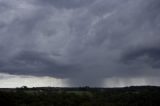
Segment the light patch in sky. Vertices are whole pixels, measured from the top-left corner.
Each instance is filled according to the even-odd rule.
[[[25,86],[30,87],[56,87],[54,86],[59,87],[64,87],[64,86],[66,87],[67,86],[66,82],[68,81],[65,79],[59,79],[51,77],[39,77],[33,76],[17,75],[12,75],[8,74],[0,73],[0,88],[12,88]]]
[[[157,77],[158,78],[154,77],[142,77],[128,78],[124,78],[112,77],[114,78],[109,78],[105,79],[104,83],[103,84],[104,87],[118,87],[133,86],[139,86],[154,85],[152,86],[156,85],[160,85],[159,78]]]

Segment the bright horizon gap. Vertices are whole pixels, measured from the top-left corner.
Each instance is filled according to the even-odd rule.
[[[87,85],[73,86],[69,85],[69,83],[68,79],[63,79],[46,76],[43,76],[39,77],[39,76],[21,75],[15,75],[4,73],[0,73],[0,79],[1,77],[0,84],[1,82],[0,88],[19,88],[23,86],[27,86],[28,88],[39,87],[86,87],[84,86],[93,87],[111,88],[120,87],[137,86],[160,86],[160,83],[158,82],[158,78],[154,78],[155,81],[151,81],[154,79],[152,77],[144,78],[138,78],[140,77],[134,78],[118,78],[114,77],[112,78],[108,78],[104,79],[103,84],[102,86],[93,86]]]
[[[52,87],[56,86],[57,87],[62,87],[67,86],[66,84],[67,80],[65,79],[58,79],[53,77],[45,76],[40,77],[36,76],[24,75],[13,75],[4,73],[0,73],[0,79],[1,77],[0,84],[1,82],[0,87],[1,88],[13,88],[25,86],[30,87],[48,87],[48,86]]]

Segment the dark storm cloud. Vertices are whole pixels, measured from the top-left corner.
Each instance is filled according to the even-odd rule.
[[[160,13],[159,15],[160,7],[160,2],[156,0],[89,0],[22,0],[24,1],[16,0],[0,0],[0,57],[0,71],[12,74],[20,74],[40,76],[51,76],[61,78],[69,78],[71,86],[82,85],[101,86],[105,78],[109,79],[114,77],[130,79],[131,78],[143,77],[143,78],[159,76],[160,50],[159,44],[160,38]]]
[[[140,61],[146,63],[147,65],[152,67],[153,68],[158,68],[159,70],[160,66],[159,67],[160,59],[160,49],[158,48],[142,48],[138,50],[132,50],[125,54],[124,53],[124,58],[122,55],[124,63],[132,64],[132,63]]]
[[[65,8],[69,9],[78,8],[90,5],[91,3],[95,1],[96,0],[66,0],[68,1],[64,0],[44,0],[46,1],[42,0],[38,0],[37,2],[42,4],[42,5],[46,4],[47,5],[55,6],[57,8]]]
[[[49,57],[47,57],[47,54],[37,52],[33,51],[23,51],[21,52],[16,54],[11,60],[4,63],[2,61],[1,66],[1,72],[8,72],[12,74],[16,74],[21,75],[19,74],[27,75],[46,76],[62,77],[61,78],[65,77],[74,66],[70,65],[60,64],[54,60]]]

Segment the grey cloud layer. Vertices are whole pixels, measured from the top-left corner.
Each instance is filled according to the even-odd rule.
[[[160,49],[159,45],[160,37],[160,16],[159,12],[160,8],[160,2],[156,0],[82,0],[22,0],[24,1],[16,0],[0,0],[0,56],[1,54],[0,63],[0,71],[13,74],[40,75],[44,75],[70,79],[72,85],[85,85],[100,86],[104,78],[121,77],[143,77],[148,76],[152,77],[160,75],[159,71],[160,55],[159,57]]]

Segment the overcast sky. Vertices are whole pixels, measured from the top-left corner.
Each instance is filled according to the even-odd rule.
[[[160,16],[160,0],[0,0],[0,81],[2,83],[0,87],[15,87],[23,85],[34,86],[101,86],[105,87],[116,86],[143,85],[160,85]],[[23,83],[23,81],[28,81],[27,83]]]

